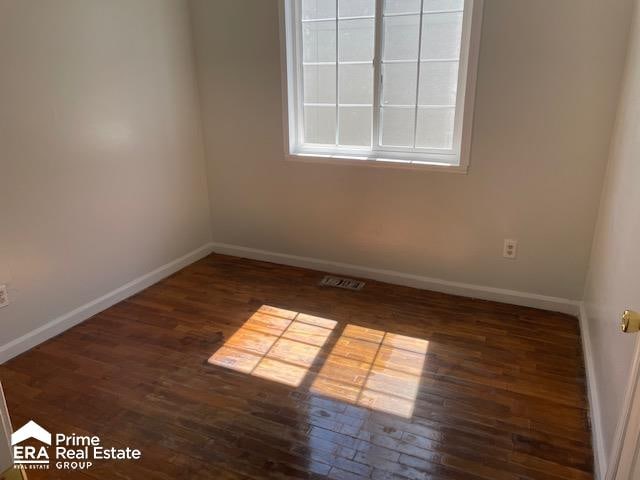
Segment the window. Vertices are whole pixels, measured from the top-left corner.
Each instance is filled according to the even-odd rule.
[[[342,162],[385,163],[446,167],[452,170],[466,170],[469,153],[481,6],[481,0],[284,0],[284,43],[286,63],[287,123],[287,146],[290,154],[298,157],[324,158]]]

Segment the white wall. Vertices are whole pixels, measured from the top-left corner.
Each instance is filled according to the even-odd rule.
[[[0,283],[9,282],[12,305],[0,310],[0,348],[10,341],[210,241],[209,208],[187,2],[173,0],[0,0]]]
[[[574,299],[581,299],[625,52],[631,0],[486,0],[474,135],[470,172],[466,175],[286,162],[283,151],[280,52],[277,0],[191,0],[198,74],[203,106],[214,241],[444,279]],[[519,239],[519,258],[515,262],[501,258],[503,238]]]
[[[604,451],[609,454],[628,383],[628,377],[633,355],[634,346],[638,336],[620,333],[618,325],[621,313],[628,308],[640,311],[640,290],[638,286],[638,277],[640,270],[640,8],[636,8],[635,27],[631,40],[624,85],[605,183],[591,260],[591,265],[585,293],[586,323],[587,329],[583,334],[588,335],[592,349],[592,359],[597,387],[596,394],[601,413],[603,443]]]

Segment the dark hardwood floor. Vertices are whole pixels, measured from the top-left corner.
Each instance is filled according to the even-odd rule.
[[[29,478],[130,479],[202,479],[271,478],[519,480],[592,479],[592,460],[583,364],[577,320],[567,315],[428,292],[370,281],[360,293],[317,286],[322,273],[217,255],[212,255],[1,366],[0,374],[15,428],[32,419],[50,431],[100,436],[104,445],[142,449],[141,461],[97,461],[89,471],[29,471]]]

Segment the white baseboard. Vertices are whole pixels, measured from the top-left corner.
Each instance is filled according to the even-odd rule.
[[[356,265],[298,256],[221,243],[211,243],[201,247],[94,300],[50,321],[44,325],[0,347],[0,364],[77,324],[140,291],[213,252],[259,260],[353,276],[422,289],[463,296],[526,306],[576,315],[580,313],[580,302],[537,294],[449,281],[388,270],[377,269]]]
[[[604,444],[602,425],[602,420],[598,394],[596,373],[593,362],[593,355],[587,316],[585,307],[583,302],[581,302],[579,315],[580,327],[587,382],[587,387],[592,433],[592,441],[594,456],[594,468],[595,480],[605,480],[608,469],[608,460]]]
[[[44,325],[0,347],[0,364],[1,364],[45,341],[80,323],[94,315],[127,298],[139,292],[200,259],[210,254],[212,250],[212,244],[207,244],[150,272],[137,278],[118,288],[94,300],[50,321]]]
[[[524,306],[565,313],[578,316],[580,302],[566,299],[491,287],[449,281],[393,271],[389,270],[377,269],[356,265],[298,256],[215,242],[212,245],[212,251],[217,253],[318,270],[339,274],[381,281],[389,283],[445,293]]]

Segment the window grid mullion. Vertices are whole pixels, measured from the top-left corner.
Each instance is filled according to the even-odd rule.
[[[465,10],[455,9],[449,9],[445,10],[437,10],[422,12],[422,13],[430,15],[446,14],[455,13],[461,13]],[[406,12],[386,13],[385,16],[388,17],[394,17],[413,16],[418,14],[421,12]],[[304,23],[314,23],[329,22],[335,20],[332,18],[314,18],[310,19],[302,19],[301,22]],[[356,16],[342,17],[339,19],[348,21],[353,20],[374,19],[374,16],[366,15],[362,15],[360,16]]]
[[[339,0],[336,0],[335,23],[336,21],[336,55],[335,59],[336,79],[336,85],[335,89],[336,93],[336,113],[335,111],[336,116],[335,125],[336,123],[335,134],[335,145],[338,146],[339,144],[340,119],[339,112]]]
[[[294,2],[293,13],[295,26],[293,30],[295,36],[294,47],[294,55],[297,60],[295,68],[296,88],[295,94],[296,96],[296,109],[297,115],[296,122],[296,138],[305,143],[306,131],[306,126],[304,118],[304,69],[303,65],[304,59],[302,23],[298,21],[302,16],[301,5]]]
[[[420,7],[419,35],[418,44],[417,66],[416,87],[415,103],[414,118],[414,122],[413,141],[412,148],[415,149],[416,147],[417,135],[418,111],[419,99],[420,85],[421,65],[421,54],[423,30],[423,22],[424,16],[423,12],[424,6],[424,0],[421,0]]]
[[[375,43],[374,64],[374,93],[372,117],[372,149],[375,150],[379,149],[381,144],[381,106],[382,84],[382,61],[383,39],[383,6],[384,0],[376,0],[375,28],[374,39]]]

